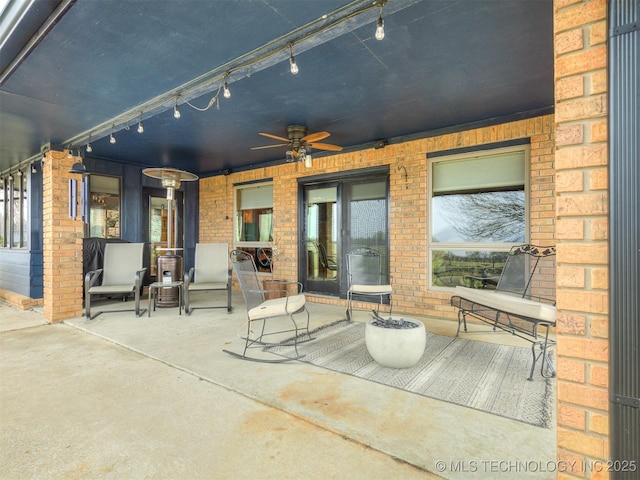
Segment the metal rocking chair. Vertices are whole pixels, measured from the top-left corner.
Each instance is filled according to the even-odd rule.
[[[224,352],[241,359],[269,363],[279,363],[302,358],[297,349],[297,344],[306,341],[312,340],[309,330],[310,317],[306,305],[305,295],[301,293],[302,285],[297,282],[277,282],[282,286],[282,290],[265,290],[260,279],[253,257],[249,254],[240,250],[233,250],[230,255],[232,266],[240,285],[247,308],[247,331],[243,353],[241,354],[226,350]],[[274,360],[254,358],[247,355],[247,350],[251,348],[275,345],[293,345],[296,352],[296,357]],[[291,327],[273,331],[266,328],[267,321],[284,316],[288,317],[292,323]],[[283,334],[290,333],[294,336],[284,342],[265,342],[264,337],[271,335]],[[304,312],[306,314],[306,322],[302,322],[304,326],[299,327],[293,315]],[[294,284],[298,286],[298,293],[290,296],[286,289],[286,285]],[[282,297],[265,300],[265,293],[282,293]],[[252,332],[252,327],[254,323],[258,325],[257,333]]]

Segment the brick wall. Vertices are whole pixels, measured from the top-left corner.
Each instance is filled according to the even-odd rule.
[[[298,178],[384,165],[390,165],[390,271],[394,287],[393,308],[397,311],[454,318],[454,311],[449,305],[450,293],[429,291],[427,287],[428,207],[427,187],[428,177],[427,158],[430,152],[450,150],[524,138],[530,138],[530,185],[531,189],[530,216],[530,236],[532,242],[541,245],[555,245],[554,124],[553,115],[535,118],[443,135],[387,146],[383,149],[371,149],[313,159],[313,169],[307,169],[300,162],[207,178],[200,180],[200,242],[233,242],[233,185],[273,177],[274,187],[274,237],[280,254],[273,270],[280,279],[297,280],[298,210],[297,198]],[[342,300],[320,297],[310,297],[312,301],[341,304]]]
[[[608,458],[608,314],[607,173],[607,139],[606,0],[579,1],[575,0],[556,0],[554,6],[555,49],[556,149],[557,280],[558,336],[557,354],[558,456],[560,460],[575,461],[584,466]],[[608,479],[606,471],[583,469],[558,474],[559,479],[571,478]]]
[[[54,323],[69,318],[82,316],[82,248],[83,226],[81,220],[73,221],[68,214],[68,179],[80,177],[67,173],[73,163],[80,161],[79,157],[68,157],[66,152],[48,151],[43,164],[43,246],[44,316],[47,321]]]

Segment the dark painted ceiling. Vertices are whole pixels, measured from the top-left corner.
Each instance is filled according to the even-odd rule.
[[[250,147],[279,143],[259,135],[259,131],[286,137],[286,125],[305,124],[310,132],[327,131],[332,135],[322,142],[345,146],[345,151],[371,145],[376,139],[387,139],[390,143],[477,122],[484,123],[527,117],[553,110],[553,49],[552,0],[388,0],[383,11],[385,38],[380,42],[373,37],[380,8],[371,0],[66,0],[10,1],[9,7],[25,4],[22,20],[0,38],[0,172],[38,158],[45,145],[69,147],[83,155],[154,167],[171,166],[204,176],[284,162],[286,147],[251,151]],[[232,98],[216,95],[226,73]],[[289,72],[290,43],[300,71],[296,76]],[[182,118],[172,117],[176,99]],[[143,135],[136,132],[140,118],[144,124]],[[84,153],[89,138],[94,152]],[[118,143],[108,143],[112,130]],[[331,153],[313,150],[314,157]]]

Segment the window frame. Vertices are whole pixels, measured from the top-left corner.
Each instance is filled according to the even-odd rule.
[[[429,179],[427,183],[427,210],[428,214],[427,243],[427,288],[432,291],[451,292],[453,287],[434,285],[433,280],[433,264],[434,252],[439,251],[446,252],[450,251],[507,252],[515,245],[529,242],[530,234],[530,216],[531,212],[530,205],[531,200],[530,181],[530,164],[531,160],[530,149],[530,143],[511,146],[479,149],[462,153],[448,155],[444,154],[431,157],[427,156]],[[444,162],[465,160],[506,154],[524,151],[524,177],[523,181],[524,191],[524,214],[525,218],[524,227],[524,242],[433,242],[433,226],[434,168],[434,164]],[[501,190],[498,186],[495,191]]]
[[[2,242],[0,248],[11,249],[26,249],[29,245],[29,223],[30,219],[29,198],[29,188],[28,169],[24,168],[10,173],[8,177],[2,177],[2,207],[3,211],[2,226],[0,233],[2,237]]]
[[[274,214],[274,194],[273,190],[274,184],[273,179],[264,181],[235,184],[233,192],[233,244],[234,248],[245,251],[253,256],[260,275],[271,275],[271,267],[265,267],[265,259],[274,254],[261,251],[265,249],[272,253],[275,246],[273,237],[268,241],[252,240],[248,241],[244,240],[237,240],[238,224],[241,211],[238,199],[240,191],[271,186],[272,190],[271,201],[271,207],[265,207],[265,209],[271,209],[271,228],[273,232]]]
[[[86,229],[88,237],[103,238],[107,238],[122,239],[122,218],[123,196],[123,182],[121,177],[116,175],[93,174],[87,176],[85,180],[89,182],[87,189],[88,199],[87,197],[88,206],[86,224]],[[92,213],[94,209],[92,205],[92,198],[94,193],[110,193],[108,192],[93,191],[94,186],[92,180],[97,177],[103,177],[111,179],[116,179],[118,183],[118,236],[108,236],[108,225],[106,225],[106,216],[105,219],[105,224],[104,228],[105,232],[104,236],[96,237],[92,231],[92,226],[96,222],[92,222]]]

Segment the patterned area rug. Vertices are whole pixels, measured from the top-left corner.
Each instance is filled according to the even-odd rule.
[[[554,379],[542,378],[537,367],[532,381],[527,380],[531,363],[531,348],[501,345],[433,334],[428,332],[425,353],[416,366],[404,369],[395,369],[381,366],[374,361],[367,351],[364,337],[365,323],[340,321],[313,331],[314,341],[298,344],[298,352],[305,355],[300,361],[414,393],[509,418],[540,427],[550,428],[552,417]],[[290,359],[296,356],[292,346],[278,346],[265,348],[265,350]]]

